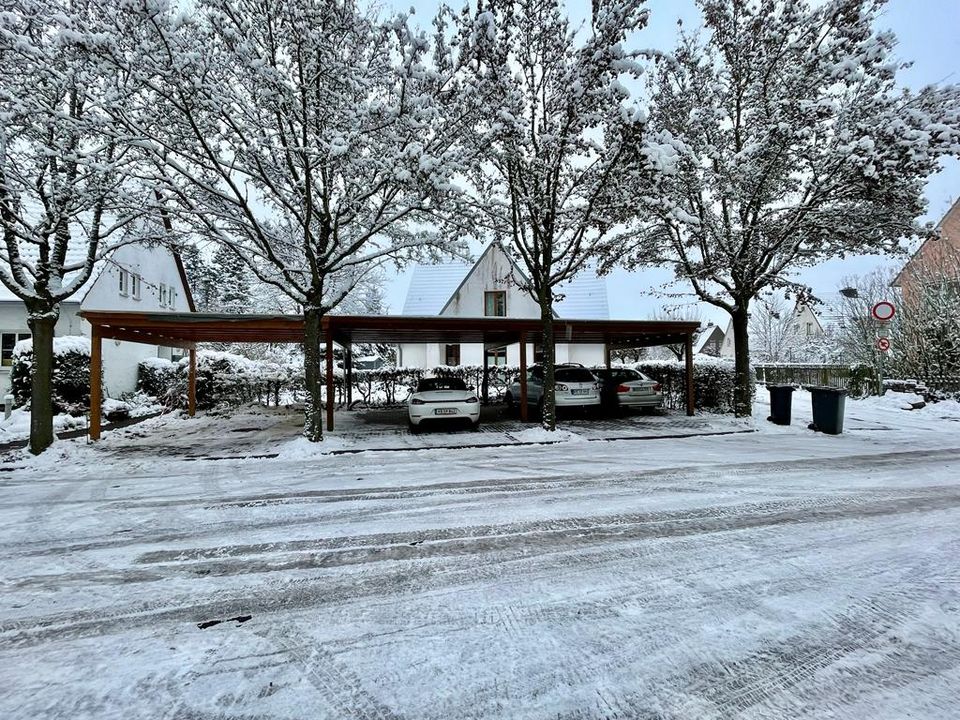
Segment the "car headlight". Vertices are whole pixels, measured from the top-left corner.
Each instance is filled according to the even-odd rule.
[[[424,400],[417,398],[412,398],[410,402],[413,405],[422,405],[426,404]]]
[[[568,390],[568,386],[564,384],[556,384],[554,389],[561,391],[566,391]]]

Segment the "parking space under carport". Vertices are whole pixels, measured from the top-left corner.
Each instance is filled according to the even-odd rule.
[[[113,339],[186,349],[189,353],[188,410],[192,416],[196,403],[196,345],[206,342],[304,343],[304,317],[293,315],[240,315],[217,313],[141,313],[85,311],[80,314],[92,325],[90,438],[100,437],[101,407],[102,339]],[[519,344],[520,419],[526,422],[528,411],[526,396],[527,345],[543,343],[542,325],[539,319],[491,317],[440,317],[328,315],[322,319],[321,336],[325,349],[327,430],[333,430],[335,421],[334,344],[344,350],[345,385],[348,405],[352,402],[353,345],[364,343],[396,344],[407,343],[482,343],[487,350]],[[695,322],[565,319],[554,322],[554,341],[569,344],[603,344],[608,368],[611,351],[622,348],[681,345],[686,349],[686,413],[694,415],[693,360],[693,337],[699,325]],[[487,397],[485,352],[483,396]]]

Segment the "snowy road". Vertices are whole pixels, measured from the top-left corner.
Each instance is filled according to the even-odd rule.
[[[0,718],[948,718],[960,705],[960,441],[956,423],[933,422],[910,433],[853,433],[836,439],[793,430],[710,438],[349,455],[309,460],[190,461],[111,452],[109,447],[74,449],[68,471],[50,461],[0,477],[0,567],[4,600],[0,612]],[[247,616],[251,618],[198,628],[198,623]]]

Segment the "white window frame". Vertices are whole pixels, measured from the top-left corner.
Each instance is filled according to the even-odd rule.
[[[166,285],[160,282],[159,287],[159,303],[161,307],[166,307],[168,294]]]
[[[29,339],[31,335],[29,331],[15,330],[0,331],[0,366],[5,367],[11,367],[13,364],[13,350],[18,342],[25,339]],[[7,351],[3,349],[3,341],[5,336],[13,336],[13,343],[9,348],[9,357],[2,357],[2,354]]]
[[[140,275],[135,273],[130,273],[130,285],[131,295],[134,300],[141,300],[141,293],[142,279]]]
[[[126,297],[129,295],[130,285],[130,273],[126,270],[121,268],[119,272],[119,292],[120,296]]]
[[[176,289],[172,286],[168,286],[168,305],[171,309],[175,309],[176,301]]]

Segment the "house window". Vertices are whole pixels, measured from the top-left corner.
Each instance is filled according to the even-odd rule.
[[[28,339],[32,336],[28,333],[20,332],[3,332],[0,336],[0,365],[7,368],[13,364],[13,351],[15,346],[18,341]]]
[[[140,275],[130,273],[130,295],[136,300],[141,300],[141,287],[142,281]]]
[[[813,334],[813,323],[807,321],[806,326],[806,332],[807,336],[812,336]]]
[[[460,344],[447,344],[445,347],[445,365],[450,366],[460,366]]]
[[[484,315],[490,317],[506,317],[506,291],[485,291]]]
[[[175,308],[176,302],[176,290],[171,285],[168,289],[168,305],[171,309]]]
[[[122,296],[128,296],[130,289],[130,275],[127,270],[121,269],[119,273],[119,294]]]
[[[506,347],[498,348],[487,351],[488,359],[489,357],[488,364],[496,366],[503,366],[507,365],[507,360]]]
[[[161,307],[166,307],[168,300],[168,289],[166,285],[161,283],[159,286],[159,303]]]

